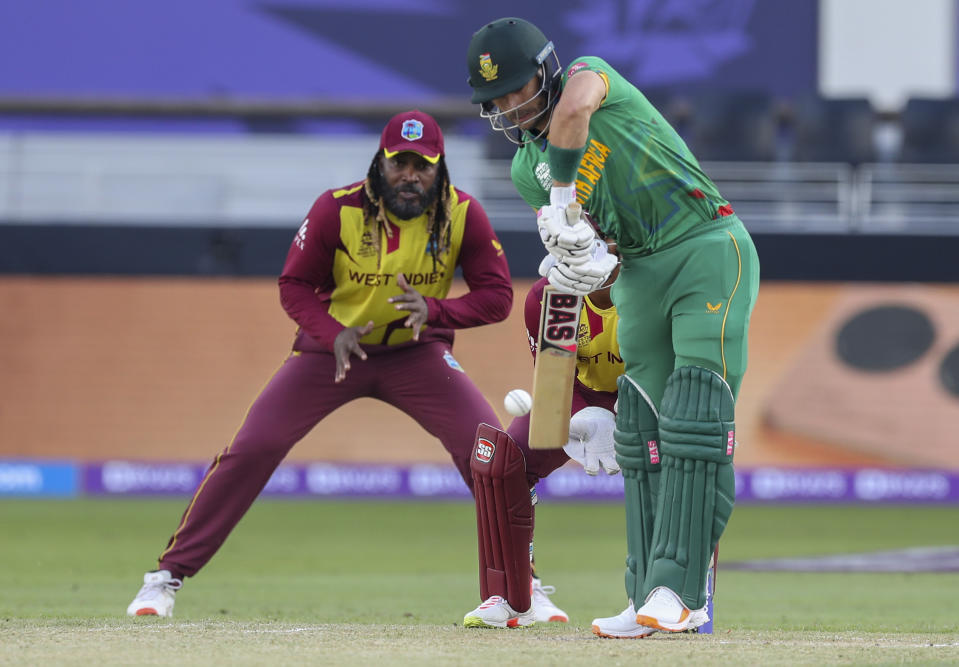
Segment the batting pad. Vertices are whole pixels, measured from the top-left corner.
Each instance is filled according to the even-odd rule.
[[[658,416],[652,402],[642,388],[627,376],[623,375],[618,378],[618,406],[614,436],[616,459],[621,468],[624,479],[627,549],[625,580],[627,595],[638,606],[642,603],[645,572],[648,564],[654,524],[654,513],[661,466],[659,450]]]
[[[527,484],[524,455],[508,434],[487,424],[479,424],[470,463],[474,487],[478,536],[480,590],[483,601],[494,595],[501,595],[515,611],[523,612],[531,608],[531,567],[530,558],[533,534],[533,511],[530,490]]]
[[[666,586],[679,594],[690,609],[699,609],[706,604],[706,578],[711,556],[732,512],[735,498],[733,459],[735,440],[734,399],[728,384],[715,372],[697,366],[685,366],[675,370],[668,380],[660,410],[659,430],[662,465],[651,552],[651,562],[647,571],[644,594],[659,586]]]

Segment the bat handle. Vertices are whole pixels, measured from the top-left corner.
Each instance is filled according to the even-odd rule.
[[[567,224],[571,226],[576,224],[580,219],[582,215],[582,205],[578,202],[573,201],[565,210]]]

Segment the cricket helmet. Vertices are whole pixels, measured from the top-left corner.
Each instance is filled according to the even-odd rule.
[[[540,88],[536,95],[546,95],[547,102],[544,112],[550,114],[557,99],[562,74],[554,46],[536,26],[521,18],[505,17],[487,24],[474,33],[468,48],[467,58],[468,82],[473,89],[472,102],[482,105],[481,116],[488,118],[495,130],[504,131],[509,138],[516,143],[523,143],[520,139],[522,132],[518,127],[507,125],[504,115],[507,110],[497,109],[491,101],[520,89],[536,76],[540,76]]]

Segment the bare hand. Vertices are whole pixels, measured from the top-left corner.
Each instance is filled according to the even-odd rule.
[[[397,285],[403,290],[403,294],[388,299],[388,303],[396,303],[395,310],[411,311],[403,325],[413,329],[413,340],[418,341],[421,328],[425,325],[428,315],[428,307],[424,297],[416,290],[410,286],[401,272],[397,277]]]
[[[355,355],[365,362],[367,355],[358,342],[362,337],[371,332],[375,324],[372,320],[362,327],[348,327],[341,331],[335,338],[333,349],[336,365],[334,382],[338,383],[342,381],[351,367],[350,362],[351,356]]]

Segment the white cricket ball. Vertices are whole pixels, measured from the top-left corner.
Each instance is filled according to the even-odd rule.
[[[517,417],[525,415],[530,412],[532,405],[532,400],[530,394],[524,390],[520,389],[515,389],[508,392],[504,399],[504,407],[509,414]]]

